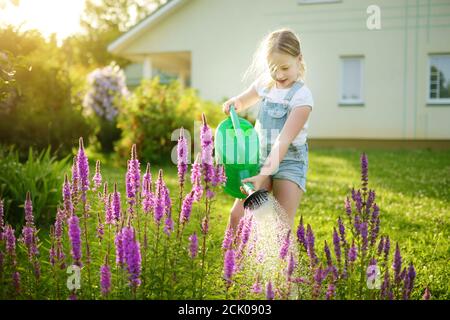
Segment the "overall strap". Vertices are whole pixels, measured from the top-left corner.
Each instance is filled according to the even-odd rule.
[[[290,101],[298,90],[303,86],[304,82],[302,81],[296,81],[292,86],[284,98],[285,103],[286,102],[290,102]]]

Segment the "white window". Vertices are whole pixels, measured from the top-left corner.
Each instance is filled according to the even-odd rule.
[[[429,78],[428,89],[428,103],[433,104],[450,104],[450,54],[443,54],[439,55],[429,55]]]
[[[341,81],[340,104],[363,104],[363,57],[341,57]]]

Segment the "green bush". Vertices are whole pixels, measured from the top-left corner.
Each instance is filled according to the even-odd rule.
[[[194,89],[181,87],[178,81],[174,81],[168,84],[161,84],[158,77],[151,80],[144,80],[135,90],[120,112],[118,118],[118,126],[122,131],[122,138],[116,145],[116,150],[121,157],[127,156],[132,144],[136,143],[142,149],[138,152],[149,162],[160,163],[170,160],[171,152],[177,142],[171,140],[173,130],[183,127],[190,132],[192,139],[195,135],[194,130],[194,121],[201,121],[201,114],[205,113],[208,117],[208,123],[214,128],[225,117],[218,104],[200,99]]]
[[[0,148],[0,198],[5,200],[5,212],[8,212],[6,220],[17,229],[20,229],[24,222],[24,205],[27,191],[30,191],[33,205],[33,211],[36,218],[37,225],[46,228],[53,222],[56,210],[61,194],[61,190],[64,171],[67,167],[70,155],[61,160],[56,160],[55,156],[51,156],[50,147],[44,150],[39,153],[35,152],[30,147],[27,160],[24,164],[19,161],[19,152],[12,147],[7,148]]]

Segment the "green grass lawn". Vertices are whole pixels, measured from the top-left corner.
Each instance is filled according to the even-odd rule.
[[[381,226],[380,233],[389,235],[391,239],[391,247],[395,248],[395,242],[399,243],[404,263],[413,262],[417,271],[416,290],[411,299],[420,299],[427,284],[434,298],[449,299],[450,267],[450,152],[421,150],[407,151],[393,151],[371,150],[367,152],[369,163],[369,188],[376,190],[376,202],[380,209]],[[311,225],[316,235],[316,250],[323,248],[324,239],[331,243],[333,229],[339,216],[345,216],[344,201],[353,187],[360,188],[360,155],[363,150],[353,149],[319,149],[310,151],[310,164],[307,183],[307,191],[298,210],[296,221],[303,215],[304,223]],[[223,283],[221,279],[223,262],[220,247],[228,220],[229,212],[233,202],[231,197],[220,191],[214,199],[210,226],[211,234],[207,255],[208,265],[208,282],[217,284],[217,298],[223,294]],[[103,177],[110,183],[119,182],[120,191],[124,193],[125,165],[121,167],[103,166]],[[178,193],[176,165],[165,165],[164,169],[166,182],[170,188],[174,206],[178,206],[177,194]],[[153,180],[156,180],[158,166],[152,167]],[[141,159],[142,169],[145,169],[145,160]],[[206,298],[216,298],[214,294]]]

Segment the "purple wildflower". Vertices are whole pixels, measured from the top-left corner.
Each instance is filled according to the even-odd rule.
[[[408,269],[408,272],[406,276],[405,277],[403,293],[403,298],[404,300],[408,300],[410,297],[410,295],[414,287],[414,282],[416,275],[416,273],[413,264],[411,263]]]
[[[71,188],[72,199],[76,199],[77,197],[78,192],[79,188],[79,181],[78,162],[78,157],[75,155],[73,159],[72,171]]]
[[[287,271],[287,275],[288,279],[290,279],[293,273],[296,266],[296,262],[294,257],[292,253],[293,252],[291,252],[288,264]]]
[[[349,251],[348,255],[348,259],[351,264],[353,262],[356,261],[357,257],[357,249],[353,240],[352,245]]]
[[[368,227],[367,222],[362,222],[360,230],[361,230],[362,244],[362,252],[365,253],[367,249],[368,245]]]
[[[17,271],[15,271],[12,276],[13,283],[14,289],[15,287],[15,292],[16,294],[20,293],[20,286],[21,280],[20,273]]]
[[[102,183],[102,179],[100,165],[100,160],[97,160],[96,163],[96,169],[95,174],[92,180],[93,180],[94,186],[93,190],[95,190],[99,189]]]
[[[258,276],[255,280],[254,284],[252,286],[252,291],[253,293],[258,294],[262,293],[262,289]]]
[[[125,256],[123,240],[123,234],[121,229],[120,231],[118,231],[115,237],[115,241],[114,241],[116,249],[116,265],[121,266],[123,266],[125,262]]]
[[[0,241],[3,240],[4,222],[4,204],[2,199],[0,199]]]
[[[174,229],[174,224],[171,216],[169,215],[166,217],[165,224],[163,231],[167,236],[170,236]]]
[[[130,285],[134,288],[140,285],[141,263],[141,259],[140,246],[138,242],[135,237],[135,230],[131,227],[125,227],[123,230],[123,246],[125,255],[125,259],[129,276]]]
[[[304,245],[303,246],[307,251],[307,245],[305,235],[305,231],[303,223],[303,218],[301,215],[299,226],[298,224],[297,233],[297,239],[300,245]]]
[[[190,256],[193,260],[198,254],[198,239],[195,231],[188,239],[189,239],[189,244],[190,242],[189,249]]]
[[[342,243],[345,245],[346,245],[347,241],[346,243],[345,231],[345,227],[341,218],[342,217],[338,217],[338,221],[339,231]]]
[[[183,186],[185,181],[185,175],[187,171],[188,165],[188,148],[186,139],[184,135],[184,130],[185,129],[181,128],[180,133],[180,135],[178,139],[177,151],[178,173],[178,177],[180,186]]]
[[[382,299],[387,299],[389,295],[390,287],[390,282],[389,271],[390,270],[386,269],[383,282],[381,286],[380,295]]]
[[[222,244],[222,249],[225,250],[231,249],[233,238],[233,229],[230,224],[229,226],[228,224]]]
[[[354,200],[358,213],[362,214],[361,213],[362,207],[363,206],[361,194],[360,190],[356,191],[353,188],[352,190],[352,199]]]
[[[143,197],[146,193],[147,192],[152,192],[152,177],[150,169],[150,163],[147,163],[146,171],[144,175],[143,176],[143,180],[142,184],[143,186],[142,191],[142,195]]]
[[[198,154],[194,163],[192,166],[191,173],[191,181],[193,185],[193,190],[194,202],[198,202],[201,198],[203,194],[203,187],[201,183],[201,171],[200,154]]]
[[[273,300],[275,296],[273,289],[271,280],[270,279],[266,286],[266,299],[269,300]]]
[[[371,245],[374,245],[375,242],[379,232],[379,226],[380,222],[379,213],[379,207],[374,203],[372,215],[371,220]]]
[[[209,220],[207,216],[205,216],[202,220],[201,226],[201,230],[202,234],[206,235],[208,233],[209,227]]]
[[[324,246],[324,250],[326,257],[327,261],[327,265],[330,266],[332,265],[332,261],[331,254],[329,247],[326,240],[325,239]]]
[[[228,283],[232,282],[231,281],[231,278],[234,272],[235,268],[235,254],[233,249],[228,249],[225,254],[224,263],[224,276]]]
[[[382,251],[383,253],[384,243],[384,236],[381,236],[378,247],[377,252],[378,255],[381,255]]]
[[[119,222],[121,218],[121,203],[120,194],[117,190],[117,183],[115,183],[114,186],[114,191],[112,201],[112,208],[114,219],[117,221],[115,222]]]
[[[26,198],[24,207],[25,213],[25,217],[26,225],[31,227],[32,226],[34,225],[34,221],[33,210],[30,192],[28,191],[26,195]]]
[[[226,180],[227,178],[225,174],[224,167],[222,164],[218,164],[215,168],[215,172],[214,177],[212,182],[212,186],[222,185],[226,183]]]
[[[81,250],[81,234],[78,217],[75,215],[73,215],[69,218],[68,223],[68,232],[71,245],[71,252],[73,260],[76,265],[81,266],[81,259],[82,255]]]
[[[335,294],[336,288],[334,284],[332,283],[331,282],[328,286],[326,294],[326,299],[329,300],[333,299],[333,298]]]
[[[81,188],[82,196],[82,200],[85,204],[86,200],[86,193],[89,189],[89,168],[88,159],[85,153],[85,151],[83,143],[83,139],[84,138],[80,137],[79,142],[79,148],[77,156],[77,164],[79,177],[79,181]]]
[[[386,236],[385,240],[384,249],[383,248],[384,252],[385,261],[388,261],[390,248],[390,240],[389,236]]]
[[[345,201],[345,208],[346,214],[347,214],[350,219],[351,217],[352,212],[351,205],[349,198],[348,196]],[[352,194],[354,193],[354,189],[352,189]]]
[[[202,114],[202,125],[200,133],[200,137],[202,150],[201,149],[202,166],[204,177],[204,181],[207,183],[212,181],[214,175],[213,158],[213,140],[212,131],[207,122],[205,114]]]
[[[401,278],[400,271],[401,273],[402,263],[402,259],[398,243],[396,243],[396,247],[393,264],[394,274],[394,280],[397,285],[400,282]]]
[[[189,221],[192,209],[192,207],[194,199],[194,194],[192,190],[190,193],[186,195],[185,199],[183,201],[180,217],[180,223],[183,224],[187,223]]]
[[[359,235],[361,232],[361,227],[362,225],[359,214],[355,214],[354,219],[354,226],[356,234],[357,235]]]
[[[364,193],[367,191],[368,177],[368,162],[367,155],[364,153],[363,152],[360,159],[361,161],[361,175],[362,185],[362,189]]]
[[[166,199],[165,198],[165,187],[163,179],[163,171],[161,168],[159,171],[158,178],[156,184],[156,200],[154,212],[154,217],[155,223],[159,226],[161,220],[163,216],[166,209],[165,206]]]
[[[314,234],[310,225],[308,223],[307,228],[307,239],[306,237],[307,243],[307,252],[310,259],[312,265],[316,265],[318,261],[318,259],[315,253],[314,246],[314,240],[315,242]]]
[[[280,249],[279,255],[280,259],[285,260],[286,256],[287,256],[290,245],[290,235],[291,231],[290,229],[287,233],[285,238]]]
[[[431,293],[428,286],[427,286],[425,290],[424,294],[422,298],[424,300],[430,300],[431,298]]]
[[[104,204],[105,212],[105,224],[113,224],[115,223],[115,219],[113,209],[113,203],[112,194],[109,194],[108,199]]]
[[[16,247],[16,239],[14,229],[9,225],[8,224],[5,228],[4,234],[4,238],[6,242],[6,251],[9,256],[14,257],[15,257]]]
[[[335,228],[334,227],[333,236],[333,242],[335,255],[338,262],[341,263],[341,251],[340,240],[337,232]]]
[[[105,264],[103,264],[100,268],[100,272],[101,276],[100,281],[101,292],[103,296],[107,296],[110,291],[111,287],[111,271],[109,265]]]
[[[65,176],[65,180],[63,186],[63,200],[65,213],[68,218],[72,215],[73,211],[72,196],[71,188],[70,187],[70,182],[69,184],[67,173]]]

